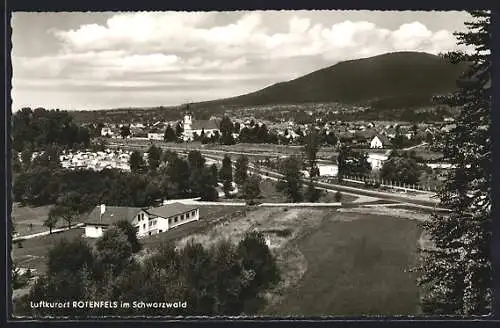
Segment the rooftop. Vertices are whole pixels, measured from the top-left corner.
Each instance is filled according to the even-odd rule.
[[[132,207],[108,206],[105,207],[105,211],[101,218],[100,211],[100,206],[96,206],[88,216],[87,224],[102,225],[111,225],[118,222],[123,220],[132,221],[133,219],[142,208]]]
[[[152,208],[145,210],[147,213],[153,215],[164,218],[167,218],[185,213],[200,208],[194,205],[189,205],[178,203],[172,203],[170,204],[164,205],[160,207]]]

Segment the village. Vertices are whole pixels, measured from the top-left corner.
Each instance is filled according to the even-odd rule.
[[[18,11],[8,14],[13,50],[7,56],[12,64],[11,125],[6,130],[7,178],[9,190],[6,234],[11,297],[10,316],[16,320],[123,319],[245,319],[375,318],[380,319],[447,315],[480,317],[493,313],[491,278],[491,185],[492,181],[490,11],[417,11],[252,10],[218,11],[40,12]]]

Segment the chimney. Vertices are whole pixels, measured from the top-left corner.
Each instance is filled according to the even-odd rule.
[[[100,207],[100,213],[102,217],[102,214],[104,214],[106,209],[106,205],[105,204],[101,204]]]

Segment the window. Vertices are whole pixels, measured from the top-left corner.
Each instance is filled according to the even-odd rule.
[[[192,215],[195,216],[196,210],[194,210],[193,212],[192,210]]]
[[[177,223],[178,219],[178,217],[175,217],[174,222]]]
[[[190,213],[188,213],[190,212],[186,213],[186,218],[189,218],[190,217]]]
[[[161,233],[162,231],[160,228],[159,232]]]
[[[148,235],[151,235],[153,233],[149,232]]]
[[[169,218],[168,221],[169,224],[172,224],[173,220],[172,222],[172,218]]]
[[[146,224],[143,224],[143,229],[146,229]]]

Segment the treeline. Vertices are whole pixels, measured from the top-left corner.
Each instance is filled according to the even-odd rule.
[[[93,133],[90,129],[76,125],[67,111],[53,110],[46,110],[42,108],[38,108],[34,110],[30,108],[24,108],[12,115],[12,138],[13,136],[12,146],[13,150],[20,152],[27,148],[35,150],[43,149],[48,145],[54,144],[71,148],[86,147],[90,145],[91,134]]]
[[[79,213],[86,212],[98,204],[103,203],[115,206],[127,206],[142,207],[153,206],[163,199],[191,197],[200,197],[205,200],[216,200],[218,196],[216,189],[218,177],[217,167],[206,165],[203,157],[199,151],[191,151],[186,159],[181,158],[174,152],[164,152],[159,148],[152,146],[148,151],[148,161],[144,160],[144,155],[138,152],[132,153],[130,160],[131,172],[126,172],[116,169],[105,169],[101,171],[85,170],[70,170],[62,168],[59,160],[59,156],[54,149],[49,147],[47,151],[32,161],[27,160],[32,156],[26,155],[25,161],[17,164],[22,170],[14,175],[13,184],[13,195],[14,201],[27,205],[39,206],[54,204],[72,212]]]
[[[173,245],[162,245],[157,252],[147,255],[138,255],[141,245],[138,241],[133,228],[128,221],[122,221],[106,231],[93,247],[81,238],[71,241],[63,240],[49,251],[46,274],[38,278],[28,294],[14,301],[14,311],[15,315],[34,316],[64,316],[75,317],[108,316],[132,316],[227,315],[256,314],[266,303],[261,294],[280,280],[280,274],[275,260],[260,233],[250,231],[236,246],[228,241],[222,241],[208,248],[192,241],[180,249],[175,249]],[[58,308],[37,307],[31,306],[41,301],[51,302],[82,301],[110,301],[111,308],[74,307]],[[177,307],[168,308],[134,307],[132,301],[178,303]],[[130,308],[112,306],[114,302],[129,302]]]
[[[401,121],[415,123],[428,122],[426,123],[441,122],[445,119],[444,118],[457,115],[452,110],[442,107],[430,108],[427,110],[420,110],[409,108],[396,108],[389,106],[388,108],[382,105],[375,105],[375,107],[365,111],[340,113],[334,116],[333,120],[352,121]]]

